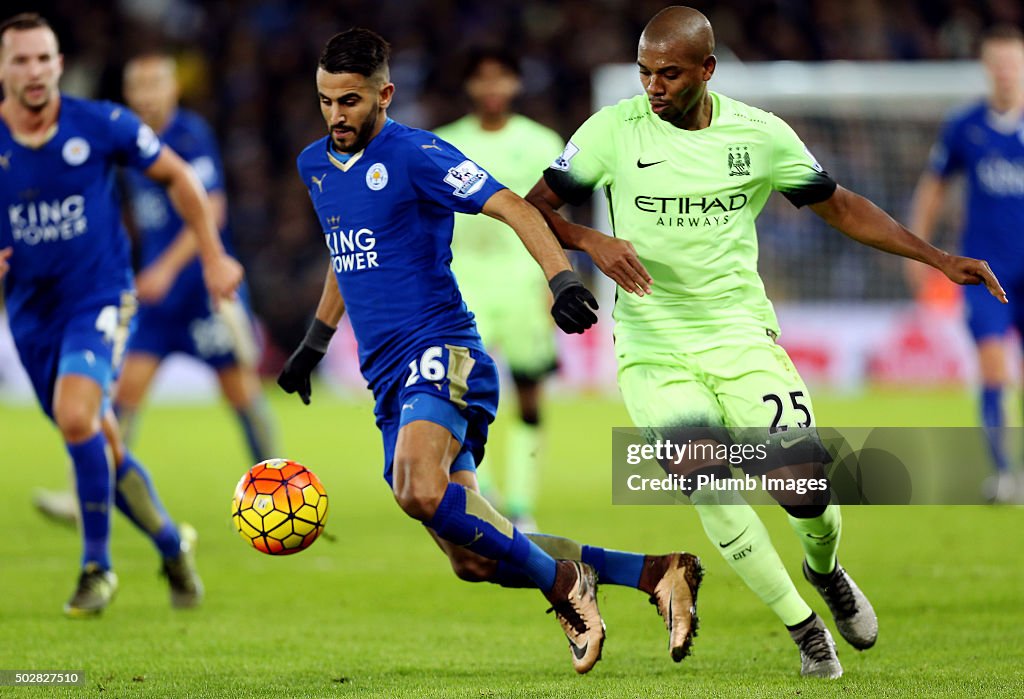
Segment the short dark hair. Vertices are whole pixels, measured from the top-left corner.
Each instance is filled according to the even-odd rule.
[[[334,35],[323,48],[319,60],[319,67],[330,73],[355,73],[368,77],[374,76],[383,70],[387,76],[390,53],[390,44],[375,32],[362,28],[353,28]]]
[[[52,32],[52,27],[46,19],[38,13],[30,12],[24,12],[15,15],[0,23],[0,42],[7,32],[12,30],[21,31],[39,28],[49,28]]]
[[[467,52],[462,77],[463,81],[467,80],[474,75],[481,65],[488,61],[493,61],[520,77],[522,76],[521,64],[517,55],[507,48],[496,46],[478,46],[472,48]]]
[[[982,33],[981,38],[982,43],[992,40],[1008,40],[1024,42],[1024,34],[1018,26],[1006,23],[992,25]]]

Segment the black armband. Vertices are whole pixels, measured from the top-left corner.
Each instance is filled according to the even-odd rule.
[[[781,192],[795,207],[800,208],[806,205],[811,205],[822,202],[830,198],[839,186],[826,171],[817,172],[815,177],[803,185],[786,191]]]

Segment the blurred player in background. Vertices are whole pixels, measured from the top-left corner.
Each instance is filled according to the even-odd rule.
[[[140,303],[137,326],[129,338],[124,366],[117,384],[114,407],[129,444],[135,431],[135,415],[162,360],[175,351],[185,353],[202,361],[215,370],[222,394],[234,410],[246,442],[251,464],[276,456],[275,430],[256,368],[258,354],[251,315],[242,295],[235,302],[222,302],[215,308],[203,283],[195,236],[187,228],[163,189],[137,172],[127,171],[133,215],[141,236],[142,268],[135,282]],[[221,235],[227,246],[227,208],[223,168],[211,128],[199,115],[178,107],[179,91],[173,59],[164,53],[138,57],[125,65],[124,91],[127,104],[159,135],[162,141],[190,164],[208,194]]]
[[[1001,304],[981,287],[968,287],[964,291],[968,326],[977,348],[982,383],[980,401],[982,422],[985,427],[996,472],[986,495],[995,502],[1013,502],[1016,490],[1011,459],[1004,443],[1003,393],[1010,377],[1006,335],[1013,327],[1024,336],[1024,134],[1024,37],[1016,27],[1003,25],[988,31],[981,42],[981,59],[990,80],[989,97],[957,112],[947,120],[931,155],[929,165],[919,180],[912,204],[911,225],[925,240],[931,239],[948,193],[950,180],[962,172],[966,182],[966,210],[961,243],[964,254],[991,260],[992,268],[1007,287],[1010,304]],[[907,267],[912,286],[920,290],[928,269],[914,262]]]
[[[117,164],[135,168],[164,185],[198,238],[205,280],[214,298],[231,298],[242,279],[242,269],[222,248],[205,194],[189,168],[135,114],[116,104],[72,98],[58,92],[63,63],[56,36],[45,19],[35,14],[21,14],[0,25],[0,65],[4,98],[0,106],[0,192],[6,212],[0,224],[0,264],[13,338],[43,411],[58,426],[74,466],[84,546],[78,586],[64,608],[71,617],[100,613],[112,600],[118,584],[110,559],[110,513],[115,505],[149,536],[160,552],[175,606],[194,606],[203,592],[194,564],[195,531],[186,525],[176,526],[162,507],[146,471],[123,446],[109,402],[108,393],[135,309],[128,245],[113,184]]]
[[[775,342],[780,329],[758,273],[755,220],[772,190],[781,191],[796,207],[807,206],[833,226],[859,242],[934,265],[957,283],[987,284],[994,295],[1003,293],[984,261],[950,256],[920,240],[867,200],[835,184],[788,125],[775,116],[706,89],[716,67],[713,31],[706,17],[692,8],[676,6],[661,11],[648,23],[639,41],[638,64],[644,94],[600,110],[583,124],[528,196],[567,246],[588,252],[600,269],[631,294],[618,294],[614,316],[620,387],[631,418],[653,438],[726,443],[733,439],[771,445],[759,470],[773,478],[823,478],[827,454],[818,437],[807,389],[784,350]],[[758,516],[737,491],[697,490],[689,494],[707,534],[737,574],[776,613],[799,648],[803,675],[836,679],[843,673],[830,632],[794,587]],[[840,510],[828,491],[773,490],[771,494],[789,514],[789,521],[804,549],[803,574],[828,604],[841,635],[857,649],[871,648],[877,638],[877,620],[871,604],[836,560],[841,528]],[[555,212],[564,202],[583,203],[595,189],[604,189],[610,200],[614,238],[565,220]],[[731,476],[727,463],[714,460],[662,463],[669,472],[694,475],[698,470],[725,480]]]
[[[483,342],[488,351],[499,349],[509,368],[516,390],[518,421],[510,428],[502,507],[514,524],[523,531],[535,531],[534,511],[541,444],[540,413],[541,381],[558,366],[549,312],[550,296],[540,269],[509,227],[491,217],[456,215],[452,268],[467,306],[472,310]],[[560,151],[564,143],[554,131],[512,111],[512,103],[522,89],[520,66],[516,56],[504,49],[476,49],[468,55],[464,84],[473,112],[434,132],[471,158],[517,195],[524,196],[550,161],[550,153]],[[486,496],[497,489],[491,489],[487,469],[481,475],[481,490]]]
[[[552,313],[562,331],[579,333],[597,322],[596,305],[537,212],[455,148],[428,132],[410,128],[386,117],[395,87],[389,80],[389,44],[371,30],[352,29],[334,36],[323,49],[316,78],[319,101],[329,134],[304,149],[297,164],[322,228],[332,262],[315,318],[305,338],[286,363],[277,382],[308,404],[311,396],[310,374],[323,356],[342,316],[347,310],[358,342],[361,370],[376,398],[374,413],[384,441],[384,475],[400,508],[427,527],[461,579],[539,588],[548,599],[569,641],[575,671],[587,673],[600,657],[605,633],[596,598],[596,580],[635,587],[649,593],[669,626],[671,654],[678,661],[687,653],[696,625],[695,606],[700,577],[700,562],[690,554],[648,556],[580,545],[560,537],[525,536],[478,494],[476,471],[498,403],[498,374],[482,343],[450,269],[454,212],[484,213],[511,226],[544,271],[554,298]]]
[[[243,286],[239,300],[223,301],[215,309],[204,283],[195,234],[188,230],[163,187],[136,170],[125,171],[134,223],[140,236],[142,268],[135,281],[139,304],[138,314],[128,340],[124,363],[116,382],[114,408],[125,443],[133,446],[137,423],[137,412],[163,360],[177,351],[204,362],[216,373],[222,394],[236,412],[253,464],[275,456],[273,423],[255,366],[258,352]],[[211,129],[199,115],[178,107],[179,90],[172,56],[155,52],[129,60],[124,72],[124,93],[128,106],[176,153],[188,163],[207,192],[222,239],[227,244],[227,210],[221,161]],[[42,512],[57,519],[71,522],[78,516],[73,494],[42,490],[36,493],[35,502]]]

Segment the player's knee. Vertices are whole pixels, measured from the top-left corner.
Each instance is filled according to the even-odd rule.
[[[403,468],[396,462],[394,472],[394,479],[393,492],[397,503],[407,515],[422,522],[427,522],[432,519],[444,494],[444,489],[439,489],[432,482],[428,482],[408,476],[410,469]]]
[[[454,572],[459,579],[469,582],[481,582],[489,580],[493,575],[495,567],[495,562],[464,549],[458,549],[449,553],[450,562]]]
[[[67,401],[59,401],[54,407],[54,418],[65,442],[74,444],[82,442],[90,438],[100,430],[100,417],[85,402]]]

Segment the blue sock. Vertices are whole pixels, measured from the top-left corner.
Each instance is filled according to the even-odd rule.
[[[1008,470],[1008,462],[1005,450],[1004,439],[1005,427],[1002,403],[1002,388],[985,386],[982,391],[982,418],[992,457],[997,471],[1004,472]]]
[[[637,588],[639,584],[645,558],[643,554],[615,550],[583,545],[581,558],[582,562],[590,565],[595,569],[600,584],[609,584],[620,585]]]
[[[164,558],[177,557],[180,551],[180,539],[177,528],[160,502],[146,470],[130,453],[126,453],[124,460],[117,470],[115,501],[118,509],[152,540]]]
[[[242,428],[253,464],[278,456],[275,447],[274,425],[265,398],[260,396],[249,407],[234,410]]]
[[[81,517],[84,546],[82,565],[94,564],[105,570],[111,569],[110,538],[112,499],[111,473],[106,451],[106,439],[101,431],[93,436],[82,443],[66,445],[74,466]]]
[[[560,546],[557,550],[545,545],[546,540],[551,540],[557,544],[570,541],[561,537],[537,534],[526,535],[554,557],[579,560],[594,567],[600,583],[626,586],[638,589],[645,559],[645,554],[625,552],[593,546],[584,545],[575,551],[565,546]],[[490,582],[509,588],[524,588],[535,587],[534,583],[522,569],[506,561],[498,561],[497,568]]]
[[[504,561],[523,570],[542,592],[549,593],[554,583],[556,567],[555,560],[493,510],[489,503],[478,494],[456,483],[449,483],[444,496],[432,519],[426,524],[445,539],[481,555],[499,561]]]

